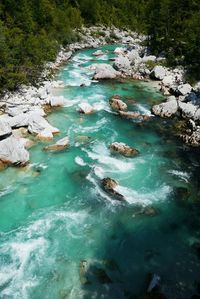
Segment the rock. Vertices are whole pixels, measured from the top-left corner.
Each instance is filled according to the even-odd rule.
[[[118,185],[118,183],[114,180],[110,178],[106,178],[102,179],[101,183],[102,187],[104,190],[105,191],[116,199],[121,201],[124,200],[124,196],[119,193],[116,191],[115,190],[115,189]]]
[[[182,117],[185,118],[192,118],[192,120],[195,116],[195,112],[196,114],[197,110],[198,107],[190,103],[184,103],[179,101],[179,109],[181,112]]]
[[[195,113],[193,119],[196,121],[200,121],[200,108],[198,108]]]
[[[69,146],[69,138],[67,137],[65,137],[61,139],[55,143],[55,144],[44,147],[44,149],[45,151],[56,152],[62,151],[68,148]]]
[[[155,66],[150,75],[151,78],[158,80],[163,80],[166,74],[166,71],[164,67],[160,66]]]
[[[99,282],[99,283],[103,284],[107,284],[112,283],[112,281],[104,269],[95,267],[94,272],[94,273],[96,276]]]
[[[178,104],[176,100],[170,100],[172,101],[165,102],[158,105],[156,105],[152,107],[152,112],[156,115],[160,116],[161,117],[171,117],[171,116],[176,114],[178,110]]]
[[[0,140],[4,139],[10,136],[11,134],[12,136],[12,131],[11,127],[6,121],[2,120],[0,120]]]
[[[126,157],[133,157],[135,156],[140,152],[134,148],[133,148],[129,146],[124,143],[115,142],[113,143],[112,143],[109,147],[112,152],[121,154],[122,155]]]
[[[96,56],[100,56],[104,55],[104,52],[102,50],[98,50],[91,55]]]
[[[163,85],[170,88],[171,87],[175,84],[175,77],[172,75],[167,75],[166,77],[165,75],[162,81]]]
[[[11,136],[1,141],[0,142],[0,161],[6,164],[22,165],[26,165],[28,163],[29,159],[29,154],[27,150],[25,148],[25,140],[22,138],[17,138],[13,136]]]
[[[40,132],[37,136],[38,139],[42,141],[49,141],[53,139],[53,135],[50,129],[48,128],[46,128]]]
[[[127,51],[126,48],[118,47],[114,50],[114,53],[118,55],[122,55]]]
[[[64,105],[64,97],[62,96],[55,96],[51,98],[50,101],[50,105],[53,107],[63,107]]]
[[[150,56],[145,56],[142,58],[142,62],[153,61],[153,62],[156,61],[156,56],[152,55],[148,55]]]
[[[191,134],[184,134],[180,135],[180,137],[185,143],[190,145],[194,147],[199,147],[200,145],[200,127],[195,130],[197,131],[191,132]]]
[[[116,95],[112,97],[109,101],[109,103],[113,110],[118,111],[123,111],[127,109],[127,105],[120,99],[120,96]]]
[[[79,104],[79,112],[87,115],[90,114],[94,113],[95,111],[91,105],[86,102],[83,102]]]
[[[116,69],[118,71],[126,72],[130,70],[131,69],[131,65],[129,59],[126,57],[121,55],[119,56],[115,59],[115,61],[113,65],[114,69]]]
[[[191,85],[187,83],[188,84],[183,84],[178,86],[177,90],[180,95],[185,95],[189,94],[192,90],[192,89]]]
[[[92,67],[95,69],[95,73],[93,78],[94,80],[109,79],[115,79],[119,74],[111,65],[107,64],[99,64]]]
[[[79,270],[80,280],[81,284],[85,285],[86,284],[90,283],[87,277],[87,262],[86,260],[82,260],[80,261]]]
[[[36,113],[32,113],[30,116],[30,119],[28,119],[28,131],[33,134],[39,134],[46,129],[49,129],[53,135],[54,134],[59,133],[59,130],[56,128],[50,125],[47,120]]]
[[[141,61],[140,54],[139,56],[138,50],[132,49],[134,50],[128,51],[127,57],[130,62],[136,64],[140,62]]]
[[[174,101],[176,101],[176,97],[172,95],[167,98],[167,102]]]
[[[119,110],[119,115],[124,118],[129,119],[145,120],[147,120],[151,117],[149,115],[145,115],[141,114],[138,112],[126,111],[128,112],[120,111]]]
[[[158,287],[160,283],[160,278],[161,280],[160,276],[159,276],[155,274],[154,273],[150,281],[149,285],[147,289],[147,293],[149,293],[153,291],[154,289]]]

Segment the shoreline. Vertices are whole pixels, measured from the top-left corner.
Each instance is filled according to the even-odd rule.
[[[63,82],[52,79],[47,79],[52,72],[56,72],[65,63],[67,63],[75,52],[82,49],[91,48],[95,49],[107,44],[116,43],[116,48],[114,52],[117,56],[112,65],[107,63],[99,65],[94,63],[93,67],[94,75],[93,79],[98,80],[103,80],[121,78],[152,82],[152,86],[162,92],[167,97],[167,101],[158,105],[152,106],[152,112],[156,115],[163,117],[168,117],[179,116],[189,122],[189,127],[181,137],[183,141],[193,146],[200,146],[200,127],[198,126],[200,119],[200,110],[199,106],[200,100],[200,87],[198,84],[195,90],[188,84],[184,82],[184,70],[181,68],[171,69],[158,65],[151,69],[149,65],[161,64],[165,58],[148,55],[148,49],[140,44],[145,41],[146,37],[130,31],[122,31],[117,29],[96,26],[88,28],[83,27],[79,34],[82,42],[71,43],[66,49],[62,48],[58,54],[55,62],[47,63],[38,81],[38,87],[31,86],[23,86],[16,92],[7,92],[0,100],[0,170],[10,165],[18,165],[23,166],[29,163],[29,154],[28,149],[35,144],[30,139],[31,134],[36,141],[52,141],[55,134],[59,133],[58,129],[51,126],[45,118],[46,115],[56,107],[64,107],[64,97],[60,96],[54,96],[52,91],[56,88],[63,87]],[[106,54],[98,49],[93,55],[100,56]],[[96,32],[100,32],[100,36],[95,36]],[[123,45],[123,47],[117,47],[117,43]]]

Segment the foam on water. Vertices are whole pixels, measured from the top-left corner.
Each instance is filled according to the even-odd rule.
[[[82,166],[86,166],[87,165],[82,158],[78,156],[78,157],[75,158],[75,162],[79,165]]]
[[[175,170],[170,170],[167,172],[177,177],[179,177],[179,178],[187,183],[188,183],[190,176],[191,175],[187,172]]]

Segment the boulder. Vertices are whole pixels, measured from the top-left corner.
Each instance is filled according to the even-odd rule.
[[[120,154],[126,157],[133,157],[135,156],[140,152],[134,148],[133,148],[129,146],[124,143],[119,142],[115,142],[113,143],[109,146],[109,147],[112,152]]]
[[[28,121],[28,131],[33,134],[39,134],[46,129],[49,129],[53,135],[54,134],[59,133],[59,130],[56,128],[50,125],[47,120],[38,114],[36,113],[31,113],[30,117]]]
[[[176,114],[178,110],[178,104],[176,100],[170,100],[172,101],[165,102],[158,105],[156,105],[152,107],[152,112],[156,115],[160,116],[161,117],[171,117],[171,116]]]
[[[0,161],[6,164],[22,165],[26,165],[28,163],[29,159],[29,154],[27,150],[25,148],[25,140],[22,138],[17,138],[13,136],[11,136],[1,141],[0,142]]]
[[[53,135],[50,129],[48,128],[46,128],[40,132],[37,136],[38,139],[42,141],[49,141],[53,139]]]
[[[182,117],[186,118],[190,118],[194,119],[194,117],[198,107],[190,103],[186,103],[182,102],[179,101],[179,110],[181,111]]]
[[[200,127],[198,128],[193,132],[190,133],[192,134],[184,134],[180,135],[181,138],[185,143],[190,145],[194,147],[199,147],[200,145]]]
[[[128,50],[126,48],[118,47],[114,50],[115,55],[116,54],[118,55],[122,55]]]
[[[87,114],[85,115],[91,114],[95,112],[94,108],[89,104],[87,102],[83,102],[79,104],[79,109],[80,107],[79,112],[85,114]]]
[[[118,183],[114,180],[110,178],[109,179],[108,177],[103,179],[102,178],[101,183],[103,190],[112,196],[117,200],[121,200],[120,201],[124,200],[124,196],[117,192],[115,189],[118,185]]]
[[[119,115],[124,118],[129,119],[145,120],[147,120],[151,117],[148,115],[141,114],[138,112],[134,112],[130,111],[124,112],[126,111],[119,111]]]
[[[129,59],[125,56],[119,55],[121,56],[118,56],[115,60],[115,61],[113,65],[114,69],[118,70],[116,71],[121,71],[125,72],[130,70],[131,69],[131,65]]]
[[[51,98],[50,101],[50,105],[53,107],[63,107],[64,105],[64,97],[62,96],[55,96]]]
[[[177,91],[179,94],[184,96],[185,95],[189,94],[192,90],[192,89],[191,85],[187,83],[188,84],[183,84],[178,86]]]
[[[175,83],[175,77],[172,75],[167,75],[166,77],[165,75],[162,81],[163,85],[169,87],[169,88],[173,86]]]
[[[200,123],[200,108],[198,108],[195,113],[193,118],[195,121],[199,121]]]
[[[156,56],[152,55],[148,55],[150,56],[145,56],[142,58],[142,62],[153,61],[153,62],[156,61]]]
[[[96,64],[98,65],[93,65],[91,69],[94,69],[95,71],[94,77],[93,78],[94,80],[109,79],[115,79],[119,74],[111,65],[107,64]]]
[[[4,120],[0,120],[0,140],[1,140],[8,137],[12,134],[12,130],[10,125],[5,121]]]
[[[130,62],[135,64],[140,62],[141,60],[140,56],[138,52],[139,51],[134,49],[130,51],[129,51],[127,55],[128,58]]]
[[[127,109],[127,107],[126,103],[123,102],[120,98],[120,96],[116,95],[112,97],[109,101],[109,103],[113,110],[118,111],[123,111]]]
[[[102,50],[98,50],[91,55],[96,56],[100,56],[104,55],[104,52]]]
[[[150,75],[151,78],[158,80],[163,80],[166,74],[166,71],[164,67],[160,66],[155,66]]]
[[[56,152],[62,151],[68,148],[69,146],[69,138],[67,137],[65,137],[61,139],[56,142],[55,144],[44,147],[44,149],[45,151]]]

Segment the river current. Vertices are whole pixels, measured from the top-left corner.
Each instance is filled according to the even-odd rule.
[[[107,46],[100,49],[110,51],[103,56],[97,57],[92,56],[94,49],[78,51],[67,64],[62,67],[57,75],[57,79],[64,81],[64,87],[53,90],[55,95],[64,96],[66,100],[66,107],[55,110],[48,118],[51,124],[60,129],[60,135],[54,138],[57,140],[67,135],[70,139],[70,149],[59,153],[49,153],[42,151],[45,144],[39,143],[30,150],[31,164],[25,169],[10,168],[0,173],[0,299],[75,299],[106,298],[113,299],[134,298],[144,293],[148,273],[155,273],[161,277],[162,292],[170,299],[189,299],[200,290],[200,231],[199,154],[198,150],[189,148],[180,142],[173,134],[173,121],[153,117],[148,121],[135,121],[122,119],[112,111],[109,105],[109,98],[115,94],[120,95],[130,111],[137,111],[150,115],[151,106],[164,100],[162,95],[153,88],[151,83],[139,82],[131,80],[116,80],[97,82],[92,80],[93,73],[88,67],[94,63],[110,63],[109,59],[114,57],[113,50],[117,46]],[[113,199],[101,189],[100,180],[106,177],[111,177],[119,183],[119,191],[126,197],[126,202],[120,202]],[[133,159],[111,154],[108,147],[113,141],[123,142],[139,150],[140,154]],[[97,112],[91,115],[78,114],[78,104],[84,101],[92,105]]]

